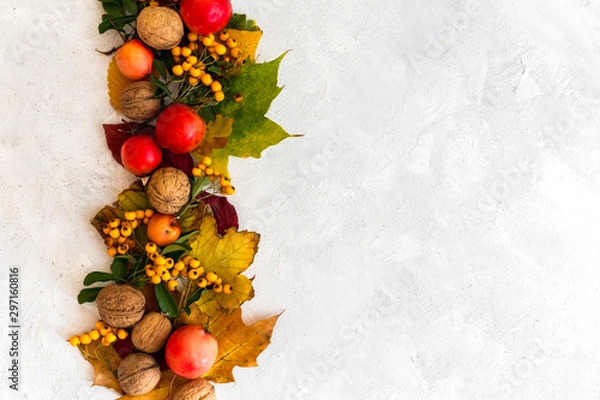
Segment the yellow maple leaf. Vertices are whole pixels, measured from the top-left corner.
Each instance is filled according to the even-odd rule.
[[[251,265],[258,248],[260,237],[258,233],[246,231],[237,232],[234,228],[229,228],[222,238],[217,232],[216,220],[211,216],[205,216],[199,231],[189,239],[189,244],[191,248],[190,255],[199,259],[206,272],[213,272],[223,279],[223,284],[231,284],[233,290],[232,294],[216,293],[211,290],[204,291],[200,299],[200,304],[208,304],[215,302],[229,311],[239,308],[241,304],[251,298],[253,294],[252,284],[251,280],[240,274]]]
[[[121,100],[120,99],[124,89],[133,81],[125,77],[120,71],[117,65],[115,57],[113,57],[109,65],[107,76],[107,85],[108,89],[109,101],[113,108],[120,113],[122,113],[121,104],[120,105]]]
[[[235,39],[238,43],[238,47],[241,51],[241,55],[240,59],[245,59],[250,57],[251,61],[254,61],[256,56],[256,51],[263,32],[260,30],[254,31],[227,29],[228,34],[229,33],[230,37]]]
[[[81,352],[83,356],[94,368],[95,378],[93,386],[102,386],[112,389],[121,394],[123,393],[116,375],[117,370],[121,361],[120,358],[112,346],[105,347],[98,340],[86,345],[81,346]]]
[[[276,323],[280,315],[259,321],[251,325],[244,324],[241,309],[237,309],[231,314],[214,303],[203,312],[198,305],[193,305],[191,315],[183,315],[180,321],[185,324],[198,324],[213,335],[218,341],[219,346],[217,360],[211,369],[202,378],[218,383],[225,383],[234,382],[233,370],[234,366],[247,367],[257,366],[257,357],[268,347]]]

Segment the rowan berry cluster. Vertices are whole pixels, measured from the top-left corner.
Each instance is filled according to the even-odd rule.
[[[214,272],[205,270],[198,259],[191,256],[187,255],[175,264],[174,268],[180,270],[180,274],[185,277],[196,283],[199,288],[206,288],[212,290],[217,293],[231,294],[233,290],[232,285],[228,284],[223,284],[223,279]]]
[[[221,193],[225,195],[233,195],[235,192],[235,188],[231,184],[231,178],[229,174],[223,174],[211,167],[212,161],[211,157],[205,156],[192,170],[192,175],[196,177],[208,177],[213,183],[217,184],[220,188]]]
[[[187,38],[189,42],[186,46],[178,46],[170,50],[173,56],[176,64],[171,71],[176,77],[184,77],[191,86],[195,86],[202,84],[210,89],[216,102],[220,102],[224,100],[225,96],[222,83],[216,79],[208,70],[208,65],[214,62],[221,60],[229,63],[238,60],[242,55],[236,39],[231,37],[228,32],[223,31],[216,35],[214,34],[203,36],[193,32],[187,33]],[[241,101],[239,94],[235,101]]]
[[[206,288],[219,293],[231,294],[233,290],[231,284],[223,284],[223,280],[216,273],[209,271],[205,271],[198,259],[188,255],[176,262],[172,258],[164,257],[158,253],[158,248],[155,243],[150,242],[146,244],[145,250],[152,263],[148,263],[145,268],[146,275],[150,278],[151,283],[158,284],[165,281],[170,291],[175,291],[179,285],[178,277],[184,277],[194,281],[199,288]]]
[[[173,269],[175,263],[173,259],[168,257],[164,257],[158,252],[158,248],[156,244],[152,242],[148,242],[145,247],[145,250],[152,263],[148,263],[145,267],[145,273],[150,278],[150,282],[156,285],[166,281],[170,291],[174,291],[178,285],[178,281],[176,279],[179,275],[179,271]]]
[[[105,243],[108,249],[107,251],[109,256],[114,257],[119,254],[122,255],[127,253],[135,248],[135,242],[132,238],[133,232],[139,225],[140,223],[147,224],[150,218],[154,214],[154,210],[150,209],[145,210],[127,211],[124,214],[124,221],[119,218],[114,218],[102,228]]]
[[[120,339],[122,340],[128,337],[129,333],[128,331],[122,328],[116,328],[110,326],[101,320],[98,320],[95,325],[95,328],[88,332],[80,335],[75,335],[70,338],[69,342],[72,346],[87,345],[97,340],[100,340],[102,345],[106,347],[110,346],[113,343]]]

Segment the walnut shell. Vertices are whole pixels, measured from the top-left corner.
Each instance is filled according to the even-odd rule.
[[[111,326],[119,328],[126,328],[132,326],[143,318],[145,307],[145,298],[142,292],[129,285],[110,285],[103,288],[98,294],[96,300],[99,313],[102,320]]]
[[[155,116],[159,111],[161,107],[161,99],[154,97],[156,87],[151,81],[137,81],[139,82],[134,82],[125,87],[120,98],[120,103],[123,114],[127,117],[134,120],[146,120]]]
[[[181,40],[184,34],[184,28],[182,20],[179,14],[174,10],[168,7],[152,6],[154,7],[145,7],[139,14],[136,21],[137,31],[141,40],[151,47],[158,50],[169,50],[177,46]]]
[[[150,355],[142,353],[132,353],[123,359],[120,364],[117,373],[119,382],[122,390],[128,394],[133,396],[146,394],[154,389],[160,381],[161,373],[158,362]]]
[[[191,191],[191,185],[188,176],[182,171],[176,168],[170,167],[158,169],[151,177],[147,184],[147,193],[150,204],[161,214],[173,214],[177,212],[188,202]]]
[[[131,336],[132,342],[135,348],[146,353],[154,353],[161,349],[166,342],[172,330],[172,325],[169,318],[156,312],[148,312],[134,327]]]
[[[173,395],[172,400],[216,400],[216,395],[214,386],[208,381],[202,378],[199,378],[189,381],[176,389]]]

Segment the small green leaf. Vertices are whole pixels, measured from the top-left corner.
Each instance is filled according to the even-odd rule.
[[[206,289],[199,288],[189,296],[186,306],[186,307],[190,307],[191,305],[199,300],[202,294],[202,292]]]
[[[96,271],[89,273],[84,279],[84,283],[83,281],[84,286],[89,286],[93,284],[98,282],[102,282],[115,281],[116,279],[114,275],[109,273],[103,272]]]
[[[117,279],[123,279],[127,276],[129,261],[129,257],[115,257],[111,266],[112,275]]]
[[[105,13],[102,17],[102,21],[98,28],[100,34],[104,33],[107,31],[115,29],[123,33],[123,28],[127,25],[135,21],[136,17],[135,15],[129,15],[121,17],[113,17]]]
[[[195,181],[192,186],[190,199],[194,199],[203,191],[210,185],[210,179],[206,177],[202,178],[200,178]]]
[[[137,289],[139,290],[143,287],[144,283],[144,281],[143,281],[139,280],[141,281],[136,281],[132,283],[132,286]]]
[[[120,17],[125,15],[125,13],[123,7],[115,4],[116,3],[103,2],[103,7],[107,14],[112,17]]]
[[[190,246],[182,243],[176,243],[169,245],[163,249],[162,253],[163,257],[174,252],[183,251],[188,251],[192,250]]]
[[[146,275],[140,276],[139,274],[145,267],[148,261],[148,257],[145,252],[136,262],[134,265],[133,269],[128,273],[128,280],[132,278],[134,283],[139,282],[143,283],[144,279],[142,278]]]
[[[171,97],[172,93],[171,91],[166,84],[156,77],[152,75],[151,80],[151,82],[158,88],[155,92],[155,97],[161,97],[164,95]]]
[[[167,78],[167,74],[165,65],[163,61],[158,59],[155,59],[153,62],[154,67],[157,69],[161,76],[163,80],[166,80]]]
[[[256,31],[261,29],[256,25],[256,21],[252,20],[248,20],[246,14],[240,14],[234,13],[231,17],[226,27],[228,29],[236,29],[241,30]]]
[[[78,296],[78,300],[79,304],[83,304],[89,302],[93,302],[95,301],[98,294],[102,288],[103,287],[98,287],[94,288],[90,288],[84,289],[80,292]]]
[[[137,16],[138,12],[137,1],[135,0],[123,0],[123,5],[126,10],[130,13],[136,16]]]
[[[221,69],[217,66],[213,64],[206,69],[210,72],[216,73],[217,74],[221,74]]]
[[[188,239],[195,234],[198,233],[198,230],[194,230],[192,231],[187,233],[179,238],[179,239],[174,243],[181,244],[187,243]],[[191,247],[186,245],[185,247],[190,247],[191,250]]]
[[[178,317],[178,306],[174,299],[170,293],[167,286],[164,281],[159,284],[155,286],[155,292],[158,304],[161,310],[169,316],[174,318]]]

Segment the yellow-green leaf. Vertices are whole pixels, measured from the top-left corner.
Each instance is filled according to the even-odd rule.
[[[119,194],[117,207],[124,211],[133,211],[142,209],[143,210],[150,208],[150,204],[148,200],[147,196],[145,192],[131,189],[128,189]]]
[[[242,102],[237,102],[230,96],[216,106],[215,112],[226,117],[233,118],[233,124],[232,131],[228,138],[227,145],[222,149],[214,150],[212,157],[221,163],[230,156],[234,156],[243,158],[250,157],[260,158],[262,151],[269,147],[277,144],[287,138],[293,136],[289,134],[279,125],[265,116],[269,109],[272,102],[282,90],[277,85],[279,66],[285,54],[274,60],[266,63],[248,63],[243,66],[241,74],[232,78],[228,89],[230,93],[238,93],[242,95]]]

